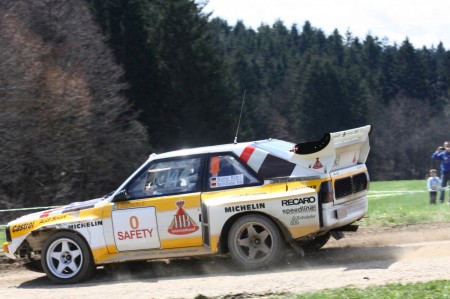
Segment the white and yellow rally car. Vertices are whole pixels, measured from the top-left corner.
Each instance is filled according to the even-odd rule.
[[[365,163],[369,152],[369,136],[371,125],[326,135],[319,141],[296,144],[275,139],[181,150],[162,154],[154,154],[113,193],[103,198],[73,204],[21,217],[9,223],[6,229],[7,242],[2,246],[8,258],[26,258],[31,269],[42,269],[50,279],[58,283],[75,283],[89,278],[98,266],[108,267],[121,262],[229,253],[234,261],[245,268],[258,268],[270,265],[280,257],[283,247],[289,244],[299,251],[320,249],[332,235],[337,238],[342,236],[342,231],[356,230],[357,226],[351,224],[364,216],[368,209],[367,197],[369,178]]]

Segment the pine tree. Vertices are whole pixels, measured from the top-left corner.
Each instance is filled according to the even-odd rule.
[[[127,80],[130,84],[127,94],[140,112],[140,118],[147,126],[151,144],[158,149],[174,149],[188,146],[205,145],[228,140],[232,136],[228,124],[231,98],[223,82],[223,63],[213,46],[208,24],[208,15],[203,13],[197,4],[189,0],[152,0],[136,1],[114,0],[89,0],[93,10],[109,38],[109,42],[115,51],[116,58],[125,66]]]
[[[9,161],[3,168],[1,186],[3,201],[32,205],[62,204],[101,195],[118,186],[144,158],[149,150],[144,129],[136,119],[122,95],[125,85],[121,79],[123,72],[114,62],[111,52],[105,47],[101,36],[86,7],[74,0],[47,0],[43,1],[19,0],[0,4],[1,40],[2,53],[10,53],[0,68],[2,85],[7,87],[1,95],[0,110],[2,114],[0,127],[9,129],[0,131],[0,138],[6,146],[0,153],[2,161]]]

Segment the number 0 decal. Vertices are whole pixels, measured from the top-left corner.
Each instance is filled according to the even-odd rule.
[[[139,226],[139,221],[137,217],[135,216],[131,216],[129,220],[130,226],[133,229],[137,229]]]
[[[117,251],[137,250],[144,249],[156,249],[161,247],[156,218],[157,220],[155,207],[145,207],[143,208],[137,208],[121,210],[116,210],[112,211],[112,219],[114,235],[114,240],[116,245]]]

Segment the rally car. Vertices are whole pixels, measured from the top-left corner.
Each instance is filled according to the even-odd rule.
[[[357,230],[353,223],[364,217],[368,209],[367,195],[369,184],[368,170],[365,164],[369,151],[369,136],[371,129],[369,125],[344,131],[325,134],[322,140],[297,144],[275,139],[180,150],[161,154],[154,154],[115,191],[102,198],[76,203],[21,217],[9,223],[6,228],[6,242],[3,247],[8,258],[26,258],[29,269],[42,269],[52,281],[63,284],[80,282],[90,277],[98,266],[109,267],[123,262],[217,254],[229,254],[238,265],[247,268],[260,268],[274,264],[287,244],[300,252],[319,249],[326,244],[332,234],[336,238],[342,237],[342,231]]]

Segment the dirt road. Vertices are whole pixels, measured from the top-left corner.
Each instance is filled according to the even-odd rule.
[[[63,286],[54,285],[42,274],[3,264],[0,268],[0,293],[3,298],[66,298],[160,298],[193,298],[201,294],[211,298],[251,298],[279,294],[302,293],[321,289],[348,286],[363,287],[398,282],[421,282],[438,279],[450,279],[450,223],[403,226],[387,229],[361,229],[356,233],[346,234],[346,238],[338,241],[331,241],[320,251],[312,255],[302,258],[290,252],[277,267],[263,271],[239,272],[232,268],[227,258],[187,259],[169,262],[161,261],[151,263],[139,274],[109,274],[100,268],[95,278],[87,282],[75,285]]]

